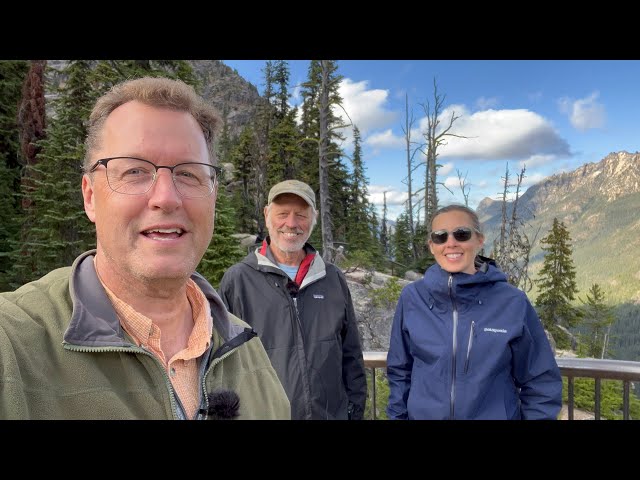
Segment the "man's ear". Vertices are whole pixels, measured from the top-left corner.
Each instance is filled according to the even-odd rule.
[[[95,201],[93,181],[86,173],[82,178],[82,192],[84,203],[84,208],[87,216],[91,222],[95,223]]]

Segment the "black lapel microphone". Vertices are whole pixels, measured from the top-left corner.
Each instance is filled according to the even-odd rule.
[[[219,389],[209,394],[209,404],[208,411],[206,411],[208,417],[213,420],[231,420],[239,416],[239,408],[240,400],[238,394],[231,390]]]
[[[291,297],[296,297],[299,291],[299,285],[295,282],[291,280],[290,279],[286,285],[286,288]]]

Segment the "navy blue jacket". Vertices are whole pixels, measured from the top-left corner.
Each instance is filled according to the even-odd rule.
[[[446,272],[437,264],[429,268],[422,279],[407,285],[401,293],[393,322],[387,362],[387,373],[390,389],[387,413],[390,419],[556,419],[561,407],[562,383],[560,372],[540,320],[524,292],[507,283],[506,276],[493,264],[483,263],[475,275]]]

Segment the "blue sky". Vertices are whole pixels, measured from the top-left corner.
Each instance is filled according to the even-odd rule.
[[[475,208],[484,197],[498,199],[507,163],[513,179],[526,166],[524,189],[553,174],[573,170],[586,163],[599,161],[611,152],[640,150],[640,60],[338,60],[338,73],[344,77],[340,89],[344,107],[361,132],[366,173],[369,179],[370,200],[380,207],[386,190],[389,219],[394,219],[402,210],[406,195],[406,154],[402,127],[405,119],[405,94],[414,118],[412,140],[421,142],[425,115],[424,104],[433,102],[433,81],[435,76],[440,94],[446,95],[441,123],[447,123],[453,111],[458,118],[450,131],[467,139],[450,138],[446,146],[440,147],[438,179],[450,188],[454,194],[439,186],[439,204],[464,203],[456,172],[468,176],[470,206]],[[262,92],[264,60],[222,60]],[[309,60],[290,60],[291,105],[299,105],[298,85],[306,79]],[[343,149],[347,155],[353,154],[349,131]],[[422,180],[424,169],[418,169],[417,177]]]

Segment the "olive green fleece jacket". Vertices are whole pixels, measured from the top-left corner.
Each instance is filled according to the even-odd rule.
[[[183,410],[164,368],[157,358],[135,344],[122,328],[116,314],[97,277],[93,261],[94,250],[80,255],[72,266],[55,270],[36,281],[24,285],[14,292],[0,293],[0,419],[184,419]],[[213,329],[211,346],[199,360],[200,390],[200,409],[195,418],[219,418],[208,400],[221,398],[220,392],[235,392],[239,401],[236,419],[290,419],[290,404],[260,340],[247,324],[227,312],[216,292],[203,277],[196,273],[192,277],[205,294],[211,306]]]

